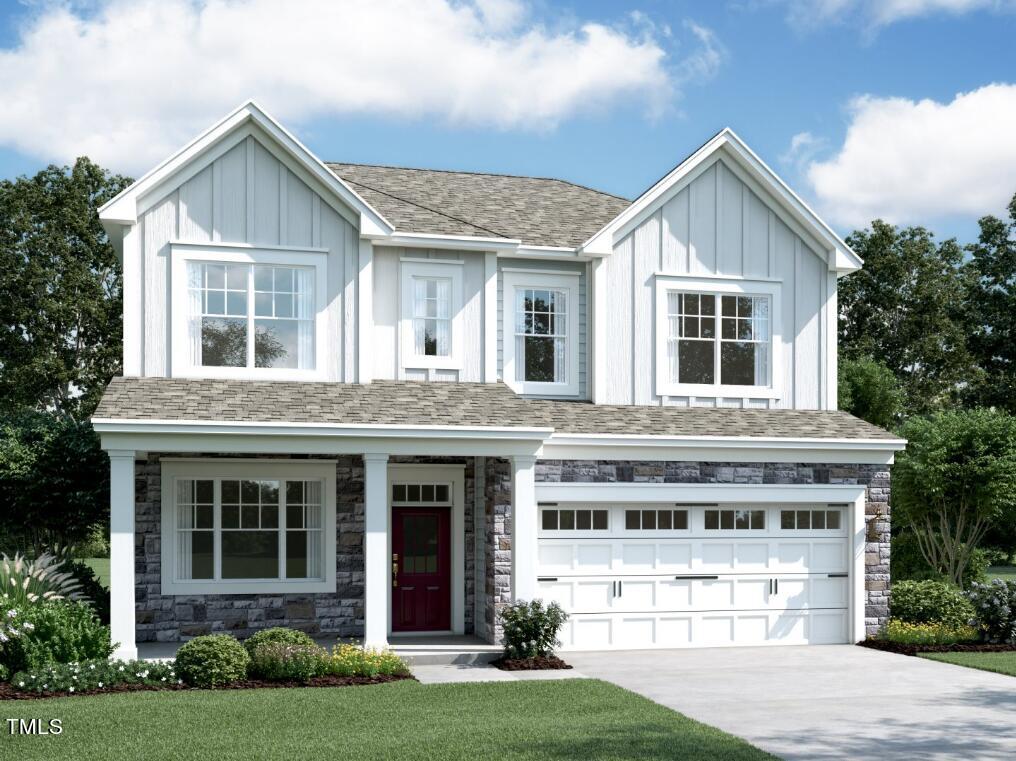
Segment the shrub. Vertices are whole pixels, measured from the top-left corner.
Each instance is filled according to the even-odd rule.
[[[187,684],[197,687],[215,687],[245,679],[250,662],[250,657],[247,651],[238,640],[228,634],[198,636],[182,645],[177,653],[176,662],[177,673]]]
[[[314,644],[309,645],[297,644],[285,644],[278,642],[266,642],[256,647],[251,655],[250,674],[263,679],[274,680],[293,680],[304,681],[328,672],[328,654],[326,650]]]
[[[961,591],[944,582],[931,580],[925,581],[903,581],[895,583],[892,587],[890,597],[890,617],[905,623],[916,624],[929,624],[940,623],[955,627],[967,625],[974,619],[974,609]]]
[[[108,626],[110,619],[110,592],[99,580],[94,571],[90,566],[79,560],[68,560],[63,567],[67,573],[71,574],[78,583],[79,589],[80,601],[90,604],[100,621]]]
[[[265,644],[295,645],[309,647],[315,646],[313,639],[307,634],[301,631],[283,627],[273,627],[257,632],[244,641],[244,646],[252,657],[257,648]]]
[[[0,597],[3,621],[0,625],[0,678],[4,678],[17,671],[35,669],[54,664],[63,664],[93,659],[107,658],[113,651],[108,628],[100,623],[91,608],[78,602],[56,599],[41,599],[28,606],[11,603],[9,598]]]
[[[568,616],[557,602],[552,602],[546,606],[541,600],[534,600],[530,602],[520,601],[508,605],[501,610],[500,617],[504,628],[505,656],[509,658],[526,658],[549,655],[559,643],[557,639],[557,635]]]
[[[974,608],[978,624],[986,640],[993,643],[1016,644],[1016,580],[993,579],[986,583],[974,583],[967,592],[967,596]]]
[[[391,651],[365,648],[350,644],[339,644],[334,647],[327,664],[327,672],[332,675],[343,676],[375,677],[381,675],[406,675],[410,672],[404,661]]]
[[[29,604],[41,599],[68,599],[75,600],[81,598],[80,585],[73,574],[63,569],[64,559],[56,554],[45,552],[30,562],[23,554],[16,553],[12,559],[5,554],[0,557],[0,593],[9,597],[14,604]]]
[[[883,634],[884,638],[894,643],[921,645],[948,645],[976,640],[979,634],[975,627],[968,625],[957,625],[942,623],[909,623],[893,618],[888,621]]]
[[[100,659],[68,664],[60,664],[19,672],[11,679],[11,683],[16,689],[43,694],[62,692],[79,692],[93,690],[108,690],[123,684],[163,687],[182,684],[176,673],[173,663],[113,660]]]

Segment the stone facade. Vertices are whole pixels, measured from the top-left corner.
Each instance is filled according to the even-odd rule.
[[[136,576],[136,638],[138,642],[157,641],[179,641],[203,634],[226,631],[244,638],[259,629],[274,626],[286,626],[302,630],[316,636],[361,637],[364,624],[364,490],[362,457],[346,456],[323,458],[336,461],[336,592],[330,593],[210,595],[162,595],[161,587],[161,456],[149,453],[147,461],[136,462]],[[473,458],[392,458],[391,463],[420,462],[465,463],[465,565],[465,630],[471,633],[474,619],[474,593],[473,512],[475,484]],[[232,455],[249,459],[250,455]],[[278,455],[264,455],[276,459]]]
[[[536,482],[601,482],[769,484],[855,484],[867,487],[866,508],[865,585],[866,591],[865,624],[868,635],[876,634],[888,618],[890,541],[890,476],[887,465],[761,463],[679,462],[649,461],[580,461],[538,460],[536,466]]]
[[[511,522],[512,476],[511,462],[505,459],[487,458],[485,462],[484,484],[485,490],[485,519],[486,535],[485,550],[484,629],[478,632],[487,642],[500,643],[502,634],[502,628],[497,614],[511,599]]]

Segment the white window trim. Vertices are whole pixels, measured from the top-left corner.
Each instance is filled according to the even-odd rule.
[[[770,280],[754,280],[656,274],[655,289],[656,394],[662,396],[735,397],[778,400],[782,386],[782,336],[781,283]],[[770,298],[770,364],[769,383],[763,386],[722,385],[717,377],[715,384],[691,384],[674,382],[670,379],[667,346],[669,335],[667,308],[667,291],[683,291],[716,295],[745,295],[766,296]]]
[[[170,244],[171,334],[171,376],[183,377],[282,380],[325,380],[329,345],[327,310],[327,251],[320,249],[300,249],[289,247],[256,247],[240,245],[208,243],[197,244],[177,241]],[[189,304],[188,297],[187,263],[194,261],[308,267],[314,267],[315,346],[314,369],[226,367],[196,365],[191,362],[187,326]]]
[[[503,381],[518,394],[573,397],[579,395],[579,290],[580,272],[549,274],[544,271],[527,271],[505,268],[502,272],[503,286],[503,315],[502,319],[503,363]],[[515,321],[515,292],[524,288],[546,288],[565,291],[567,295],[567,329],[566,350],[568,354],[566,363],[568,379],[565,383],[525,382],[516,380]]]
[[[401,309],[400,322],[401,365],[403,370],[422,368],[461,370],[463,366],[464,340],[463,301],[463,265],[457,261],[416,260],[404,258],[400,262]],[[434,356],[420,355],[415,352],[415,340],[413,327],[414,293],[412,282],[415,277],[447,279],[451,281],[451,352],[449,356]]]
[[[307,461],[277,460],[234,460],[230,459],[198,460],[182,458],[163,460],[161,464],[161,595],[213,594],[261,594],[331,592],[336,591],[336,498],[335,461],[321,460]],[[323,479],[322,534],[324,544],[322,555],[324,580],[186,580],[177,578],[176,483],[179,479],[204,478],[246,478],[261,479],[274,477],[289,479]],[[221,530],[216,519],[216,531]]]

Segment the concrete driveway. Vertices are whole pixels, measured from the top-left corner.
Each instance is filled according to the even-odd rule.
[[[617,684],[700,721],[739,736],[784,759],[1016,759],[1016,678],[925,660],[845,645],[831,646],[708,649],[564,654],[565,659],[585,675]]]

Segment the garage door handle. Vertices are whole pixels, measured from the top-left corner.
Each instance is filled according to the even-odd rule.
[[[830,578],[846,578],[849,574],[845,572],[841,572],[839,573],[832,573],[826,574]]]
[[[674,577],[676,581],[677,580],[691,579],[710,580],[718,580],[719,576],[717,575],[679,575]]]
[[[557,582],[559,578],[555,577],[538,577],[537,581],[540,582]]]

